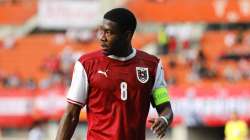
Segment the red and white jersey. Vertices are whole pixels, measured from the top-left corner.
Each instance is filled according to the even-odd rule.
[[[73,75],[71,86],[68,92],[67,101],[74,104],[82,106],[86,105],[88,122],[87,140],[145,140],[145,127],[153,89],[161,87],[166,87],[166,83],[165,83],[162,65],[158,58],[141,51],[133,49],[133,52],[127,57],[106,56],[100,51],[84,55],[76,62]]]

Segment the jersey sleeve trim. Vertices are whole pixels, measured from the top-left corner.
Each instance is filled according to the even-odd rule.
[[[157,68],[155,79],[154,86],[153,85],[153,90],[154,90],[161,87],[167,87],[167,85],[165,79],[163,67],[161,61],[159,61]]]
[[[72,100],[68,98],[67,97],[67,102],[68,102],[72,104],[79,105],[77,106],[83,107],[84,105],[82,103]]]
[[[70,99],[70,102],[75,103],[76,101],[76,104],[79,103],[82,105],[85,105],[87,99],[88,93],[88,79],[87,74],[81,62],[77,61],[75,64],[71,84],[66,97],[68,99]]]

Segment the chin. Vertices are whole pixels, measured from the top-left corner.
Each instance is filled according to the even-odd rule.
[[[103,54],[106,55],[112,55],[112,52],[109,50],[103,49]]]

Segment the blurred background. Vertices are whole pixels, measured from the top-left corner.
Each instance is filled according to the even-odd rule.
[[[51,140],[55,139],[58,123],[66,105],[65,95],[70,84],[74,62],[83,54],[100,49],[96,37],[97,28],[101,21],[104,13],[111,8],[118,7],[125,7],[134,12],[138,19],[138,26],[133,41],[133,47],[158,56],[161,60],[165,68],[165,75],[169,88],[175,118],[173,124],[168,132],[167,140],[224,140],[224,124],[229,120],[232,113],[236,112],[242,120],[250,124],[250,0],[0,0],[0,140]],[[85,139],[86,129],[86,116],[84,108],[81,113],[79,125],[72,139],[76,140]],[[148,128],[146,132],[147,140],[155,140],[157,139]],[[156,114],[155,110],[151,109],[148,117],[154,117]]]

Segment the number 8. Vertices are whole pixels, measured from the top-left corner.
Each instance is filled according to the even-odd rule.
[[[122,82],[120,83],[121,95],[121,100],[123,100],[123,101],[127,100],[127,83],[126,82]]]

